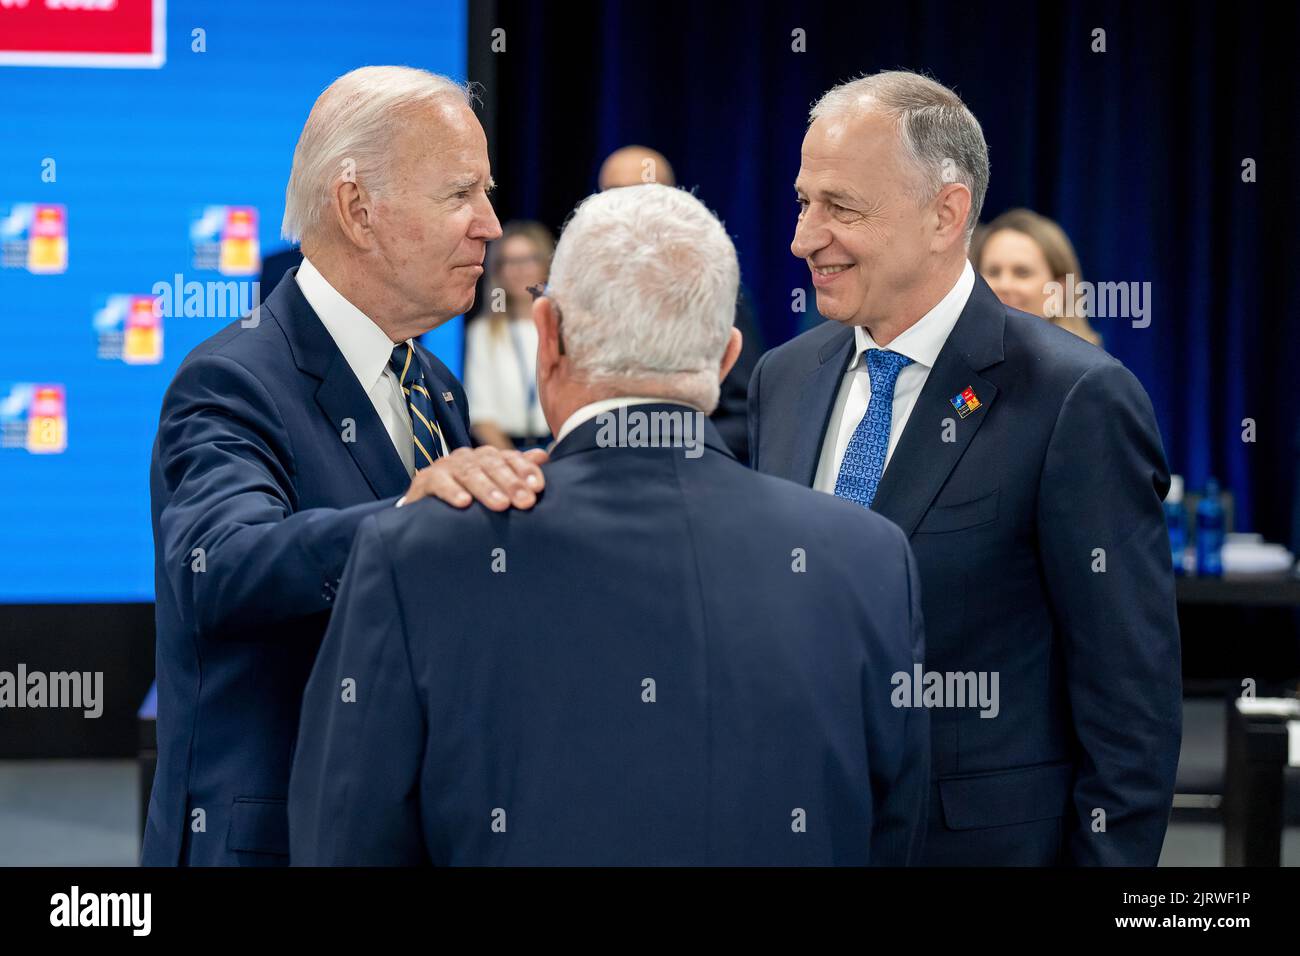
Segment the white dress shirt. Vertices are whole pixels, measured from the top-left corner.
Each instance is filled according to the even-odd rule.
[[[414,475],[415,469],[411,418],[397,376],[388,365],[395,344],[385,332],[333,287],[305,256],[296,274],[296,280],[304,296],[329,333],[372,403],[409,475]]]
[[[968,260],[960,277],[941,301],[915,324],[891,341],[886,348],[914,360],[898,373],[893,397],[891,427],[885,463],[886,468],[937,357],[966,305],[974,285],[974,269]],[[857,426],[865,414],[872,393],[868,366],[862,355],[868,350],[879,348],[865,327],[854,327],[856,351],[844,375],[824,437],[813,487],[817,490],[833,494],[844,454]]]
[[[465,389],[474,420],[494,424],[511,437],[534,438],[548,436],[549,428],[536,393],[536,358],[538,343],[536,327],[530,317],[508,319],[496,325],[488,314],[469,322],[466,334]]]
[[[621,406],[630,406],[644,404],[669,404],[692,408],[688,403],[666,398],[638,397],[619,397],[600,400],[583,406],[570,415],[561,426],[551,447],[553,448],[578,426],[604,412],[611,411]]]

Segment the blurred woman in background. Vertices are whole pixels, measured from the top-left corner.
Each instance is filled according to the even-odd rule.
[[[531,315],[530,286],[546,283],[555,245],[553,236],[544,225],[531,221],[510,221],[503,228],[502,237],[490,245],[486,259],[486,283],[483,296],[485,310],[469,323],[466,336],[465,384],[474,437],[480,443],[507,449],[524,449],[546,445],[551,435],[538,400],[535,374],[537,336]]]
[[[1098,346],[1103,342],[1075,302],[1064,303],[1063,315],[1049,314],[1061,300],[1060,294],[1054,295],[1048,283],[1057,282],[1064,288],[1077,288],[1083,279],[1075,250],[1062,228],[1052,220],[1028,209],[1016,208],[1002,214],[976,231],[970,254],[971,262],[1004,304],[1041,317]],[[1072,286],[1066,284],[1066,275],[1073,275]]]

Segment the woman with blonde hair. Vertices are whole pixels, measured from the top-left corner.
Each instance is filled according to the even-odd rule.
[[[481,444],[520,449],[543,446],[551,436],[538,399],[535,375],[537,336],[531,315],[530,286],[546,283],[555,246],[553,235],[540,222],[517,220],[505,224],[501,238],[490,245],[486,259],[486,284],[481,298],[485,309],[469,323],[466,335],[465,383],[474,437]]]
[[[1078,302],[1063,300],[1063,290],[1080,288],[1083,279],[1075,250],[1063,229],[1053,220],[1027,209],[1017,208],[1004,213],[976,231],[970,253],[971,262],[1004,304],[1041,317],[1098,346],[1102,344],[1101,336],[1093,329]],[[1068,284],[1066,276],[1074,276]]]

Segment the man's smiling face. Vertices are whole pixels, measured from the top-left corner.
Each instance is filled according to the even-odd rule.
[[[795,186],[800,211],[791,251],[809,264],[819,312],[825,317],[849,325],[869,327],[887,319],[922,277],[931,248],[926,229],[929,203],[917,203],[921,174],[906,163],[895,122],[881,113],[868,112],[853,116],[823,116],[814,121],[803,141],[800,170]]]

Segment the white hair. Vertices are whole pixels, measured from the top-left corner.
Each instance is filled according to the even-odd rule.
[[[711,413],[719,397],[719,366],[734,324],[739,277],[737,253],[721,222],[697,198],[683,190],[658,184],[645,184],[591,195],[578,206],[563,230],[551,268],[549,288],[561,315],[561,335],[569,358],[579,376],[589,382],[651,391],[657,397],[673,397]]]
[[[331,83],[316,100],[297,143],[288,184],[281,234],[288,240],[298,242],[314,233],[339,179],[351,179],[363,185],[373,195],[380,195],[389,187],[393,137],[400,128],[404,112],[411,107],[447,97],[472,105],[473,88],[425,70],[400,66],[367,66],[348,72]]]
[[[809,125],[820,118],[851,116],[878,111],[896,120],[905,159],[918,173],[918,185],[914,192],[918,203],[933,199],[946,183],[960,182],[970,190],[971,206],[965,227],[965,237],[968,244],[979,219],[989,180],[988,148],[980,124],[958,95],[942,84],[910,71],[885,71],[840,84],[824,94],[810,110]]]

